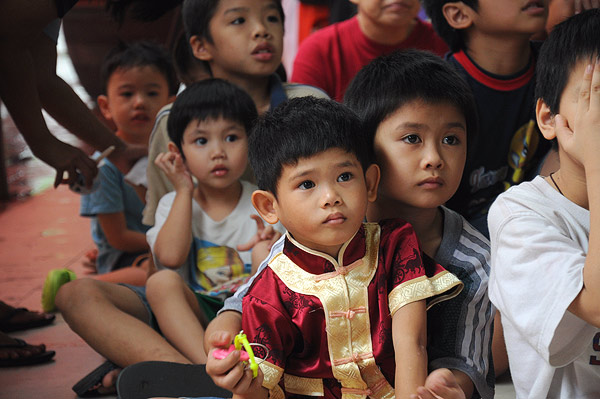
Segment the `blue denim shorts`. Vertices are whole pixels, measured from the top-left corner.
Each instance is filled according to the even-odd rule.
[[[118,284],[132,290],[138,297],[144,306],[147,311],[148,315],[148,323],[155,331],[160,332],[160,328],[159,327],[156,319],[152,311],[146,296],[146,287],[142,286],[136,286],[128,284],[120,283]]]

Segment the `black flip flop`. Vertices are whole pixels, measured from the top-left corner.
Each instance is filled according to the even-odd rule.
[[[56,316],[52,314],[41,313],[33,312],[25,308],[14,308],[0,319],[0,331],[7,333],[10,332],[18,331],[45,326],[53,322]],[[19,323],[10,321],[14,316],[20,313],[29,313],[34,313],[40,316],[39,318],[35,318],[30,320]]]
[[[0,367],[14,367],[37,364],[46,362],[51,360],[54,355],[55,355],[55,351],[45,351],[40,353],[27,356],[25,355],[19,357],[15,359],[0,359]],[[16,338],[12,338],[16,341],[14,344],[0,344],[0,348],[6,348],[23,349],[29,346],[33,347],[34,345],[27,344],[24,340]]]
[[[91,372],[84,377],[73,386],[72,389],[79,397],[86,397],[102,395],[96,390],[101,384],[103,378],[111,371],[119,367],[111,362],[107,360]]]
[[[119,399],[144,399],[150,397],[209,397],[232,398],[232,393],[215,385],[205,370],[205,365],[194,365],[157,361],[147,361],[131,365],[123,369],[117,380],[117,390]]]

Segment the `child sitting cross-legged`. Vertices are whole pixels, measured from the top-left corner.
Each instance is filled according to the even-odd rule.
[[[266,228],[252,206],[251,195],[256,187],[240,178],[247,166],[247,133],[257,116],[256,108],[250,96],[237,86],[219,79],[209,79],[192,85],[179,95],[173,105],[168,122],[169,152],[160,154],[155,161],[176,189],[162,198],[157,209],[154,226],[147,234],[158,267],[165,267],[172,270],[161,270],[148,278],[146,294],[152,311],[165,338],[180,352],[194,363],[203,363],[207,360],[203,348],[203,328],[223,303],[214,297],[200,294],[195,295],[186,282],[190,280],[199,291],[206,292],[237,277],[250,274],[268,254],[271,243],[281,236],[270,226]],[[183,278],[173,270],[180,270],[187,275]]]
[[[491,354],[493,309],[487,294],[490,255],[488,240],[460,215],[443,205],[455,193],[461,179],[468,151],[472,149],[477,130],[477,117],[475,104],[469,87],[449,63],[423,51],[407,50],[376,58],[359,72],[346,92],[345,103],[361,117],[364,125],[363,132],[374,146],[375,160],[381,169],[381,181],[376,201],[369,204],[367,215],[368,221],[377,221],[395,217],[403,218],[413,226],[423,252],[454,274],[464,283],[464,288],[459,295],[430,309],[427,314],[428,336],[428,364],[431,371],[425,386],[443,398],[460,397],[450,395],[457,387],[454,383],[440,382],[440,377],[446,373],[448,382],[454,380],[466,398],[494,398],[494,383]],[[422,399],[433,399],[430,392],[419,390]],[[443,371],[438,369],[449,369],[453,374]]]
[[[337,398],[350,394],[407,397],[424,383],[427,371],[426,330],[426,299],[432,304],[457,294],[463,286],[459,280],[440,266],[423,258],[413,228],[402,220],[389,220],[378,223],[363,223],[368,203],[376,199],[380,168],[371,162],[371,145],[362,133],[359,118],[344,105],[332,101],[305,97],[290,100],[259,120],[250,138],[250,160],[260,189],[252,194],[253,205],[268,223],[280,222],[288,230],[282,249],[271,258],[267,266],[255,279],[243,300],[242,326],[250,342],[263,343],[265,348],[254,347],[256,355],[263,360],[259,378],[245,390],[235,386],[235,397],[264,398],[282,393]]]
[[[105,118],[116,126],[116,135],[127,144],[147,146],[157,113],[164,106],[174,100],[179,84],[169,52],[152,42],[143,42],[122,43],[111,50],[104,59],[101,69],[104,91],[97,99],[100,110]],[[127,181],[127,177],[108,159],[98,168],[97,189],[81,197],[80,215],[91,218],[91,236],[98,250],[95,267],[98,274],[95,278],[102,281],[133,284],[139,286],[144,286],[148,273],[147,262],[142,263],[140,267],[135,267],[138,256],[148,258],[149,249],[145,234],[148,228],[141,220],[144,206],[143,196]],[[71,270],[62,268],[50,271],[45,282],[42,300],[43,307],[47,312],[55,309],[55,295],[61,286],[76,277]]]

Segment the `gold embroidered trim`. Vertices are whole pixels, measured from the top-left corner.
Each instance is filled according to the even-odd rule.
[[[283,374],[283,369],[267,361],[261,361],[262,359],[256,358],[257,362],[262,371],[264,375],[264,379],[262,385],[270,391],[274,389],[278,384]]]
[[[284,381],[285,391],[289,393],[297,394],[307,396],[316,396],[320,397],[324,396],[323,380],[316,378],[307,378],[286,374],[283,375]]]
[[[285,399],[285,395],[282,388],[278,385],[276,385],[273,389],[269,391],[269,399]]]
[[[451,272],[445,271],[431,278],[435,291],[443,294],[437,296],[427,303],[427,311],[434,305],[441,302],[451,299],[455,297],[461,292],[465,285],[453,274]]]
[[[453,290],[448,294],[435,299],[435,303],[451,298],[457,295],[462,289],[463,284],[458,278],[448,271],[444,271],[431,278],[424,276],[419,277],[403,283],[394,288],[389,295],[389,307],[392,317],[397,310],[406,305],[413,302],[439,295],[449,290]],[[428,308],[433,304],[428,304]]]

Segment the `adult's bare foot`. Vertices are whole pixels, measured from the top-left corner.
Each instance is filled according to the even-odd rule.
[[[10,332],[17,331],[44,326],[52,323],[56,316],[52,314],[31,311],[25,308],[16,308],[9,305],[2,301],[0,301],[0,331],[5,332]]]
[[[46,351],[46,348],[44,344],[38,345],[31,345],[20,339],[13,338],[1,332],[0,333],[0,367],[10,367],[27,365],[40,363],[48,361],[54,356],[55,352],[53,351]]]

